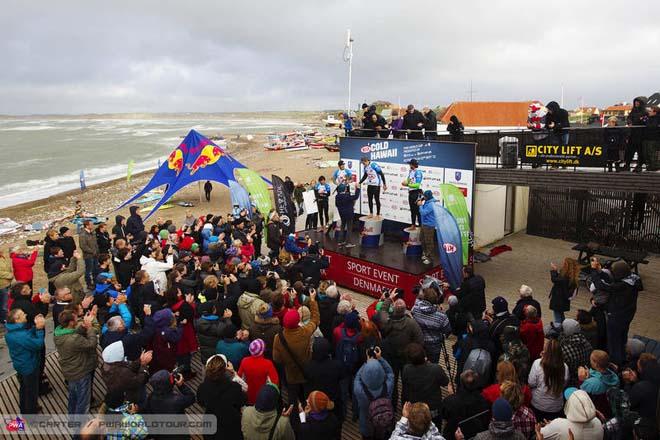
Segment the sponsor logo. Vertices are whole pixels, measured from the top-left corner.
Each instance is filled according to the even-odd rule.
[[[362,154],[369,154],[370,160],[376,160],[388,158],[394,158],[398,156],[398,149],[394,148],[390,149],[388,141],[384,141],[365,145],[360,150]]]
[[[24,432],[25,430],[25,420],[24,420],[19,417],[14,418],[16,419],[6,420],[5,421],[5,426],[7,431],[10,432]]]
[[[350,159],[347,163],[348,168],[351,169],[353,168],[353,163]]]
[[[527,146],[526,147],[526,157],[537,157],[537,148],[538,147],[529,145]]]
[[[285,214],[281,214],[280,216],[280,220],[285,226],[289,227],[291,224],[291,222],[289,216]]]
[[[463,174],[459,171],[456,171],[455,173],[455,177],[456,181],[459,181],[460,182],[462,175]]]
[[[443,246],[444,249],[447,254],[451,254],[456,252],[457,251],[457,247],[454,244],[450,243],[444,243]]]

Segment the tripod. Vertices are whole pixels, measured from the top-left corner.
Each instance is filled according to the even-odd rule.
[[[450,360],[448,350],[446,346],[446,336],[441,332],[442,342],[440,347],[441,349],[441,354],[445,361],[445,365],[449,379],[449,381],[453,388],[455,389],[454,379],[454,375],[452,374]]]

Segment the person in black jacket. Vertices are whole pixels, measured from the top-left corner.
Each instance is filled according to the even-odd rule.
[[[117,215],[115,218],[115,224],[111,231],[113,238],[113,246],[117,240],[122,239],[126,240],[126,233],[125,229],[126,225],[126,221],[125,217],[121,215]]]
[[[329,262],[328,258],[324,256],[324,249],[318,249],[318,254],[311,253],[307,254],[303,253],[301,258],[295,263],[291,270],[292,280],[296,280],[296,275],[299,274],[301,280],[305,280],[309,278],[312,286],[318,287],[321,277],[321,270],[329,268]]]
[[[101,348],[103,349],[115,342],[122,341],[124,348],[124,354],[128,361],[135,361],[139,359],[142,351],[152,339],[155,331],[155,327],[151,315],[151,308],[147,305],[143,306],[145,316],[141,332],[131,332],[127,329],[123,320],[120,316],[112,316],[106,323],[106,332],[102,334],[100,341]]]
[[[429,140],[433,140],[437,138],[437,128],[438,122],[436,113],[428,107],[423,107],[423,114],[425,118],[424,126],[425,132],[425,138]]]
[[[636,274],[632,273],[628,264],[623,261],[617,261],[611,265],[612,281],[610,285],[601,278],[595,277],[591,278],[597,289],[608,292],[607,325],[607,340],[608,352],[611,362],[617,365],[621,365],[625,359],[625,347],[628,337],[628,330],[636,311],[638,293],[643,289],[640,277]]]
[[[648,115],[645,127],[643,133],[643,138],[642,147],[643,151],[642,156],[647,167],[647,171],[657,171],[660,166],[660,160],[657,158],[660,153],[660,115],[658,114],[659,108],[655,105],[648,107]],[[641,165],[637,166],[636,171],[641,171]]]
[[[630,126],[630,135],[625,154],[625,171],[629,170],[635,153],[638,153],[638,161],[636,169],[641,170],[641,166],[643,162],[643,154],[642,145],[644,137],[644,126],[646,125],[648,116],[647,117],[646,109],[647,97],[639,96],[633,99],[633,107],[627,117],[627,125]]]
[[[315,390],[311,392],[307,398],[305,408],[299,403],[299,410],[300,424],[297,438],[300,440],[339,440],[341,437],[341,425],[332,411],[334,408],[334,402],[322,391]]]
[[[241,428],[241,408],[247,404],[247,398],[240,385],[231,379],[234,373],[228,370],[224,360],[220,355],[213,355],[206,364],[204,380],[197,389],[197,399],[199,403],[205,410],[205,414],[212,414],[216,416],[218,424],[216,433],[212,435],[205,435],[204,439],[243,439]]]
[[[562,323],[565,318],[565,312],[570,311],[570,302],[578,287],[578,278],[580,269],[577,261],[571,258],[565,258],[561,270],[553,263],[551,263],[551,280],[553,284],[550,294],[550,302],[549,307],[553,312],[553,322],[558,323]]]
[[[448,396],[444,400],[442,406],[442,412],[443,418],[447,421],[443,433],[444,438],[448,439],[455,439],[454,435],[461,421],[460,427],[465,439],[471,439],[478,433],[488,429],[490,418],[490,406],[481,393],[478,384],[478,375],[471,370],[467,370],[460,375],[460,385],[456,393]]]
[[[468,331],[467,335],[457,340],[453,348],[454,356],[456,360],[457,369],[456,374],[460,375],[463,370],[466,361],[470,353],[474,349],[483,349],[489,352],[492,359],[496,359],[497,350],[495,345],[489,336],[488,329],[488,325],[480,319],[473,320],[468,323]],[[479,383],[489,384],[490,377],[486,378],[479,378]]]
[[[538,312],[537,317],[541,319],[541,307],[539,302],[532,297],[532,288],[526,285],[522,285],[519,290],[520,298],[516,303],[512,312],[519,320],[519,321],[523,321],[525,318],[525,307],[530,305],[534,307]]]
[[[59,229],[60,236],[58,239],[56,244],[63,250],[67,265],[72,257],[74,252],[77,248],[75,241],[73,237],[73,231],[67,227],[64,226]]]
[[[619,166],[621,162],[621,155],[625,146],[625,140],[623,128],[617,128],[617,120],[616,116],[613,116],[608,119],[607,127],[604,131],[604,147],[606,148],[607,166],[608,172],[617,171],[621,171]]]
[[[218,315],[215,301],[208,301],[198,305],[196,309],[197,314],[201,316],[196,320],[195,325],[200,351],[200,357],[203,364],[206,364],[207,360],[216,353],[216,347],[224,332],[226,327],[231,324],[231,319],[232,314],[229,309],[225,309],[222,316]]]
[[[282,225],[280,221],[279,216],[275,211],[270,216],[270,220],[267,226],[267,246],[270,250],[270,255],[271,259],[276,258],[279,256],[282,240]]]
[[[660,368],[655,357],[651,353],[646,353],[641,356],[637,363],[637,372],[631,369],[623,370],[622,374],[630,400],[630,409],[636,412],[642,417],[655,419],[658,395],[658,391],[660,386]]]
[[[497,350],[497,354],[496,359],[503,351],[502,342],[500,338],[504,332],[505,328],[509,326],[519,327],[520,323],[519,319],[508,311],[508,303],[505,298],[498,296],[492,300],[492,313],[487,314],[486,317],[490,322],[489,329],[489,334]]]
[[[131,206],[129,209],[130,215],[127,221],[125,229],[127,236],[130,234],[132,236],[132,240],[139,242],[143,242],[146,237],[144,224],[142,218],[139,214],[139,206]]]
[[[186,408],[194,404],[196,400],[194,392],[184,383],[183,375],[179,374],[172,376],[167,370],[159,370],[148,380],[152,386],[153,392],[148,396],[143,413],[148,414],[184,414]],[[190,435],[179,434],[177,435],[159,436],[159,438],[173,440],[184,439],[188,439]],[[173,390],[176,384],[177,390]]]
[[[485,280],[479,275],[474,274],[473,268],[467,265],[463,270],[464,279],[460,286],[455,293],[459,300],[459,303],[463,311],[472,315],[469,319],[481,319],[484,311],[486,310],[485,289]]]
[[[98,249],[99,254],[108,254],[111,247],[111,240],[110,235],[107,230],[107,226],[105,223],[101,223],[96,227],[95,232]]]
[[[442,426],[442,391],[441,387],[447,387],[449,380],[442,367],[438,364],[429,362],[426,356],[423,346],[419,344],[413,343],[408,346],[407,353],[410,364],[405,365],[402,371],[402,401],[414,403],[419,402],[425,403],[429,406],[433,422],[437,426]]]
[[[463,141],[464,127],[457,116],[453,115],[450,117],[450,121],[447,126],[447,130],[451,136],[451,140],[455,142],[459,142]]]
[[[408,131],[408,139],[423,139],[423,135],[421,130],[423,129],[426,122],[426,120],[422,114],[422,113],[415,109],[413,105],[411,104],[407,106],[406,115],[404,116],[403,129]]]
[[[569,133],[566,129],[570,127],[569,116],[567,111],[559,106],[558,102],[552,101],[546,105],[548,112],[546,119],[546,125],[548,129],[552,130],[556,138],[560,145],[569,145]]]
[[[343,393],[341,387],[344,382],[349,385],[350,378],[344,377],[344,369],[341,362],[331,357],[332,351],[332,347],[329,341],[324,338],[314,338],[312,346],[312,358],[304,367],[304,371],[307,381],[305,384],[305,392],[310,393],[315,390],[324,392],[335,404],[334,412],[338,420],[343,421],[346,413],[346,406],[343,401],[342,396],[348,397],[348,385]],[[343,381],[344,379],[349,379],[349,381]]]
[[[211,182],[207,180],[204,185],[204,190],[206,201],[209,202],[211,201],[211,194],[213,187]]]
[[[319,308],[320,320],[319,329],[328,342],[332,342],[332,334],[333,330],[332,323],[334,318],[337,313],[337,308],[339,301],[337,288],[335,284],[328,285],[326,281],[320,282],[319,294],[317,300]]]

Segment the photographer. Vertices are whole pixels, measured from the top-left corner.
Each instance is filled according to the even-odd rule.
[[[297,279],[298,276],[311,286],[318,287],[321,279],[321,271],[329,267],[329,261],[322,248],[318,248],[318,244],[308,247],[309,253],[303,252],[300,259],[294,264],[291,270],[292,279]]]
[[[436,365],[439,361],[442,346],[445,338],[451,334],[451,328],[448,317],[441,309],[439,302],[438,294],[435,289],[429,287],[422,290],[416,300],[411,312],[414,319],[420,327],[422,332],[424,344],[424,349],[430,361]]]
[[[185,410],[196,402],[195,393],[188,386],[184,384],[184,377],[179,373],[170,373],[165,370],[159,370],[150,378],[149,382],[152,386],[153,392],[148,396],[144,411],[145,414],[184,414]],[[186,439],[190,436],[181,434],[169,436],[166,438],[175,439]],[[177,390],[173,389],[176,385]]]
[[[354,401],[358,406],[352,410],[359,414],[359,429],[363,438],[389,438],[389,433],[386,426],[374,426],[372,418],[370,416],[370,405],[374,400],[383,398],[392,399],[394,395],[395,377],[394,372],[388,362],[382,358],[380,346],[366,350],[367,361],[356,373],[353,385],[353,391]],[[389,432],[394,428],[394,412],[390,406],[392,419]]]

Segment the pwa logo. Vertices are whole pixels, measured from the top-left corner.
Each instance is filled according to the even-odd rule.
[[[456,252],[457,251],[457,247],[454,244],[450,243],[444,243],[443,246],[444,249],[447,254],[452,254]]]
[[[14,418],[16,419],[5,421],[6,430],[9,432],[24,432],[25,430],[25,421],[19,417]]]

